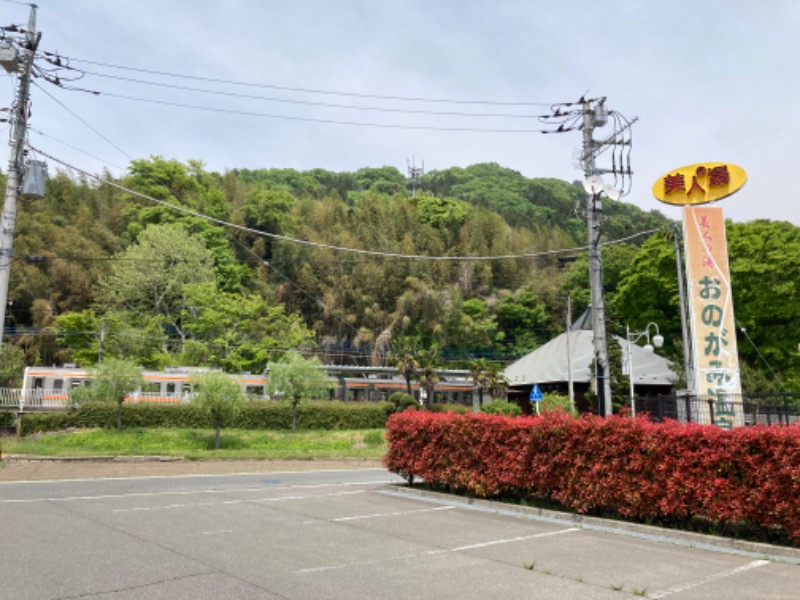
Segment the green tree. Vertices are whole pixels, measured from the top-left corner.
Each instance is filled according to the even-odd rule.
[[[419,377],[420,383],[426,392],[425,403],[426,408],[430,408],[434,401],[435,397],[435,389],[441,380],[438,370],[441,364],[438,347],[434,346],[430,349],[419,350],[417,354],[419,365]]]
[[[190,403],[195,406],[203,413],[210,417],[215,428],[215,450],[220,450],[221,428],[242,411],[246,401],[245,394],[239,383],[223,372],[212,371],[198,375],[192,378],[192,383],[194,395]]]
[[[25,366],[25,359],[23,350],[14,344],[10,343],[8,340],[4,340],[0,354],[0,388],[6,387],[11,388],[20,387]]]
[[[63,355],[66,360],[83,366],[97,363],[100,342],[99,337],[101,329],[101,321],[92,309],[79,312],[68,312],[55,317],[57,339],[63,350]]]
[[[471,361],[470,366],[470,376],[478,393],[478,408],[484,405],[483,400],[484,394],[488,387],[490,374],[489,373],[491,365],[487,359],[479,358]]]
[[[317,357],[305,358],[298,352],[293,350],[287,353],[283,361],[278,363],[269,363],[268,368],[268,394],[288,399],[292,405],[292,430],[296,431],[297,417],[297,406],[301,400],[321,396],[327,391],[333,388],[334,384],[328,377],[326,371]]]
[[[797,359],[797,338],[786,334],[800,329],[800,228],[785,222],[758,220],[745,223],[726,222],[732,293],[738,331],[747,330],[738,338],[739,360],[750,368],[742,370],[744,389],[749,392],[772,391],[776,373],[781,380],[795,381],[800,372],[800,363]],[[665,354],[677,365],[683,364],[679,342],[681,335],[680,315],[674,241],[667,235],[653,235],[642,246],[621,276],[617,291],[611,298],[611,307],[618,320],[640,330],[649,322],[656,322],[665,340]]]
[[[492,399],[505,399],[506,393],[508,386],[508,381],[496,363],[490,363],[487,375],[487,383]]]
[[[395,343],[390,353],[390,360],[392,365],[397,368],[399,373],[404,379],[406,383],[406,390],[408,395],[412,396],[411,383],[418,371],[420,366],[413,343],[409,338],[399,338]]]
[[[515,293],[503,295],[496,308],[498,325],[504,336],[504,344],[513,355],[522,355],[534,350],[541,344],[540,340],[546,335],[546,327],[548,320],[546,308],[531,290],[523,288]]]
[[[262,372],[270,361],[284,354],[286,348],[300,348],[313,343],[313,334],[296,314],[287,314],[283,304],[272,305],[258,293],[231,293],[218,290],[213,283],[207,282],[203,284],[187,286],[185,290],[186,306],[182,312],[181,321],[189,339],[180,357],[182,364],[190,364],[218,366],[229,372]]]
[[[109,276],[101,280],[106,304],[111,308],[125,310],[135,315],[137,319],[157,317],[171,337],[176,336],[181,346],[186,341],[187,333],[183,319],[184,309],[188,306],[187,289],[189,285],[214,281],[213,259],[201,238],[189,235],[180,225],[152,225],[143,231],[136,243],[121,254],[113,266]]]
[[[95,371],[95,377],[90,386],[83,390],[82,399],[117,403],[117,430],[122,431],[122,406],[127,396],[142,386],[144,381],[142,369],[132,362],[123,359],[109,358],[100,364]]]

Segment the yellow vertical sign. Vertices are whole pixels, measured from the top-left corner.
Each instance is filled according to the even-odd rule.
[[[722,209],[718,207],[686,206],[684,210],[684,231],[691,324],[694,352],[695,388],[701,400],[697,418],[702,422],[712,422],[726,429],[744,425],[741,397],[741,386],[725,226]]]

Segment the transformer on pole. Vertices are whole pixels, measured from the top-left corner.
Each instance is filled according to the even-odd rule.
[[[602,196],[617,200],[629,191],[631,171],[630,164],[631,128],[636,119],[628,120],[619,113],[606,109],[606,97],[594,98],[583,97],[576,102],[553,105],[553,113],[542,118],[545,123],[559,124],[558,128],[549,133],[561,133],[581,129],[584,143],[579,153],[579,167],[584,171],[584,187],[587,193],[587,219],[589,254],[589,271],[594,349],[594,360],[598,415],[610,416],[613,411],[605,316],[601,247],[600,243],[602,224]],[[594,140],[594,130],[605,125],[613,119],[614,131],[607,139]],[[610,149],[612,168],[598,168],[595,160],[597,156]],[[613,174],[614,184],[608,184],[602,179],[602,174]]]

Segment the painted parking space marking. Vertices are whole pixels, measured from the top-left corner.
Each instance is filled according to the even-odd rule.
[[[143,497],[179,496],[209,494],[226,494],[264,492],[264,486],[256,488],[226,489],[216,489],[185,491],[139,492],[120,494],[104,494],[73,496],[14,499],[0,499],[0,504],[31,504],[47,502],[91,500],[107,500]],[[366,482],[343,482],[327,484],[301,485],[270,486],[270,491],[294,489],[318,489],[332,487],[378,486],[394,482],[390,480],[383,480]]]
[[[317,494],[273,497],[267,498],[242,499],[211,502],[180,503],[165,505],[134,507],[114,509],[110,512],[114,513],[143,512],[188,508],[245,504],[265,503],[272,502],[293,501],[320,498],[344,496],[362,494],[368,492],[365,490],[355,490],[357,491],[334,492],[326,494]]]
[[[663,598],[714,582],[723,579],[757,568],[770,564],[770,561],[764,560],[757,560],[739,567],[707,576],[697,581],[680,584],[664,590],[657,591],[649,595],[650,598],[656,599]]]
[[[413,559],[459,552],[470,550],[543,538],[565,534],[580,530],[571,526],[570,528],[542,533],[495,540],[446,549],[435,549],[422,552],[366,561],[355,562],[351,563],[308,568],[294,571],[298,574],[310,574],[350,568],[367,566],[389,562]]]
[[[302,523],[303,525],[318,524],[322,522],[334,523],[361,520],[399,516],[403,516],[422,513],[442,511],[455,509],[457,507],[449,506],[444,507],[440,507],[420,509],[382,513],[376,513],[344,517],[322,520],[310,520]]]

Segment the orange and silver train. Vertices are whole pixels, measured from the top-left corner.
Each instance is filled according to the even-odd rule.
[[[70,391],[89,385],[96,375],[93,370],[69,366],[59,367],[26,367],[20,396],[25,408],[47,408],[56,409],[68,406]],[[324,366],[333,385],[329,395],[333,399],[348,401],[379,401],[388,399],[394,392],[407,392],[407,382],[400,376],[397,369],[389,367],[366,367]],[[143,370],[143,385],[132,392],[125,400],[130,402],[179,403],[189,401],[193,392],[193,377],[215,369],[200,367],[176,367],[158,371]],[[439,370],[440,382],[435,386],[436,402],[471,405],[475,389],[467,370]],[[231,374],[249,397],[267,399],[268,374]],[[420,401],[426,393],[418,382],[411,381],[412,395]]]

